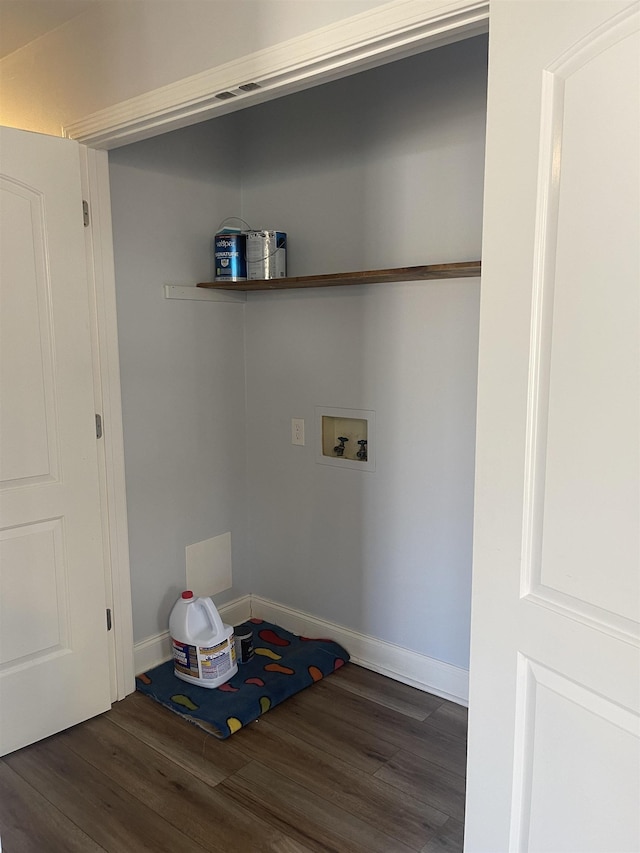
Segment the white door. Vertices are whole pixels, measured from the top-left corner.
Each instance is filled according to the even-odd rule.
[[[640,848],[639,634],[640,578],[639,526],[640,207],[640,71],[639,4],[613,1],[497,0],[491,4],[488,120],[479,379],[466,851],[637,852]]]
[[[110,708],[109,672],[88,297],[78,143],[2,127],[0,131],[0,699],[0,753],[2,755]]]

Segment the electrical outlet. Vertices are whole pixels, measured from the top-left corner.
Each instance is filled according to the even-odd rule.
[[[291,423],[291,443],[294,445],[305,445],[304,428],[304,419],[300,418],[292,418]]]

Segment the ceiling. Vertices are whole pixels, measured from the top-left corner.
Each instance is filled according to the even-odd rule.
[[[88,10],[93,0],[0,0],[0,59],[17,50],[34,40]]]

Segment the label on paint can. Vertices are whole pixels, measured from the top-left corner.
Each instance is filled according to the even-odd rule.
[[[247,277],[246,254],[246,235],[242,233],[220,233],[215,236],[214,246],[215,260],[215,281],[245,281]]]
[[[236,656],[238,663],[243,664],[247,663],[254,657],[253,638],[253,633],[251,629],[243,625],[234,628],[234,632],[236,648]]]
[[[246,272],[248,280],[259,279],[268,279],[286,277],[287,234],[281,231],[269,230],[251,230],[246,233],[246,251],[247,263]]]

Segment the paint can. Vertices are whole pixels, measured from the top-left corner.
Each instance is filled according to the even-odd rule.
[[[245,281],[247,277],[246,254],[246,235],[242,233],[235,233],[223,232],[215,235],[214,244],[215,276],[216,281],[224,282]]]
[[[253,639],[253,630],[245,624],[234,627],[234,632],[236,648],[236,656],[239,664],[244,664],[249,662],[254,656]]]
[[[186,589],[174,606],[170,615],[169,628],[172,644],[175,677],[186,682],[207,688],[215,688],[232,678],[237,672],[237,664],[233,628],[224,624],[211,598],[207,597],[195,598],[192,591]]]
[[[284,231],[268,230],[248,230],[246,234],[246,251],[247,263],[246,272],[248,280],[263,279],[268,279],[286,277],[287,271],[286,257],[287,253],[287,235]]]

